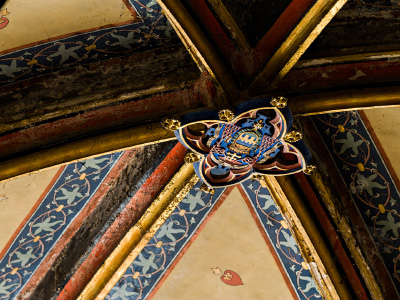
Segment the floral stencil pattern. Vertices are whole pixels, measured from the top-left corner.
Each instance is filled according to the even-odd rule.
[[[333,158],[340,173],[349,190],[356,205],[389,272],[399,292],[400,290],[400,254],[399,250],[400,244],[399,232],[400,226],[400,194],[382,158],[365,125],[356,111],[315,116],[312,119],[330,153]]]
[[[15,299],[19,292],[29,280],[65,231],[75,218],[79,214],[95,193],[109,172],[123,153],[119,152],[67,165],[55,183],[51,188],[41,203],[15,238],[12,244],[0,262],[0,299]]]
[[[196,231],[224,191],[222,188],[216,190],[215,194],[211,195],[200,190],[201,182],[198,182],[186,197],[182,201],[163,225],[149,242],[111,291],[105,299],[111,300],[124,299],[122,300],[141,299],[145,299],[149,294],[177,256]]]
[[[258,180],[253,182],[249,180],[242,185],[249,198],[258,218],[276,253],[299,299],[312,299],[321,298],[318,288],[301,254],[298,246],[286,223],[279,209],[276,205],[268,190],[262,187]]]
[[[0,56],[0,87],[19,81],[42,75],[81,64],[86,64],[156,48],[175,43],[179,43],[179,40],[166,18],[161,12],[160,6],[153,0],[130,0],[130,3],[141,20],[141,22],[110,28],[93,31],[42,44],[10,53]]]
[[[106,297],[107,300],[123,300],[146,299],[180,252],[191,238],[220,197],[225,189],[217,188],[214,195],[207,194],[200,190],[201,182],[198,182],[195,186],[174,211],[169,219],[165,222]],[[271,241],[280,260],[297,294],[300,299],[310,299],[321,298],[318,288],[309,271],[304,268],[304,260],[301,256],[300,251],[290,231],[282,227],[283,218],[269,193],[267,189],[261,187],[259,182],[248,180],[242,184],[256,212],[258,217]],[[212,268],[214,274],[222,275],[222,271],[218,268]],[[235,271],[227,270],[225,276],[229,272],[231,276]],[[236,280],[236,285],[243,285],[239,276],[240,282]]]

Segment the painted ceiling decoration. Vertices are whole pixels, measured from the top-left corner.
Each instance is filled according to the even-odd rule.
[[[8,13],[7,8],[3,9],[1,9],[0,14],[0,21],[1,19],[0,26],[0,30],[4,28],[8,25],[9,21],[9,19],[5,16],[9,15],[9,11]]]
[[[392,107],[382,122],[369,123],[367,113],[348,110],[400,104],[398,33],[400,29],[399,0],[101,0],[85,1],[35,0],[8,0],[0,10],[0,213],[1,240],[5,246],[0,255],[0,299],[115,300],[162,299],[341,299],[400,299],[400,268],[399,159],[393,159],[399,153],[385,150],[397,147],[399,121],[388,130],[384,125],[398,119],[398,110]],[[29,174],[53,166],[48,173]],[[386,133],[373,133],[385,127]],[[21,191],[12,192],[16,184]]]
[[[0,299],[15,299],[19,293],[34,274],[69,226],[93,197],[110,171],[121,157],[122,153],[110,154],[71,164],[65,167],[54,184],[50,186],[48,192],[20,231],[13,237],[13,241],[4,254],[0,262]]]
[[[83,64],[87,64],[123,56],[169,45],[180,42],[167,19],[161,12],[160,6],[155,1],[145,0],[131,0],[126,3],[136,14],[139,21],[129,24],[102,29],[90,30],[80,34],[73,34],[63,38],[53,38],[51,42],[43,42],[11,52],[6,51],[0,58],[0,88],[16,82],[48,74],[53,72]],[[5,16],[9,14],[6,9],[1,10],[2,29],[8,24],[8,20]]]
[[[156,298],[158,291],[162,292],[164,282],[175,275],[173,270],[188,250],[190,244],[196,242],[197,237],[210,220],[208,216],[211,212],[215,213],[224,202],[229,202],[231,190],[227,191],[222,188],[217,188],[214,195],[201,190],[201,184],[200,180],[175,209],[170,216],[136,258],[105,298],[109,300],[120,299],[126,300]],[[247,204],[245,209],[254,210],[251,214],[255,216],[257,222],[262,225],[263,233],[272,247],[278,264],[282,266],[283,275],[289,283],[289,287],[297,299],[317,299],[322,297],[297,244],[283,216],[266,188],[262,187],[259,181],[248,180],[240,185],[241,195]],[[239,275],[235,271],[229,270],[224,272],[226,276],[221,276],[221,282],[233,286],[245,286],[247,278]],[[204,274],[202,270],[190,269],[195,275],[197,271],[199,276],[207,276],[212,277],[212,273],[218,272],[218,270],[210,271],[214,266],[210,265],[208,275]],[[186,289],[184,296],[195,300],[202,295]],[[177,297],[178,294],[173,294],[168,297]],[[227,222],[229,227],[229,221],[225,219],[221,222]],[[233,279],[237,283],[229,283]],[[235,258],[231,257],[232,265]],[[265,294],[268,295],[268,290],[264,290]],[[258,288],[263,291],[263,285]],[[215,299],[219,299],[217,295]]]
[[[287,175],[302,171],[310,172],[311,166],[307,166],[311,159],[310,153],[301,138],[301,134],[293,130],[289,133],[293,120],[290,112],[286,107],[287,98],[279,97],[255,99],[241,103],[232,110],[212,111],[204,111],[200,113],[187,114],[181,117],[181,121],[165,120],[163,125],[167,128],[173,129],[178,140],[187,148],[202,157],[193,163],[197,175],[208,187],[217,187],[233,185],[246,180],[252,176],[271,175]],[[190,126],[201,124],[204,128],[204,132],[194,131]]]
[[[353,201],[368,229],[370,235],[390,277],[396,287],[398,293],[400,293],[400,275],[399,252],[400,242],[399,238],[400,218],[398,211],[398,203],[400,203],[400,194],[396,182],[383,159],[377,146],[371,136],[363,119],[358,112],[352,111],[316,116],[312,119],[327,149],[333,158],[343,180],[352,197]]]

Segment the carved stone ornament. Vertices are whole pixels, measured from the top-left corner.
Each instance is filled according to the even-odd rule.
[[[184,160],[186,161],[184,162],[190,163],[194,163],[200,160],[201,159],[201,155],[197,154],[193,152],[190,152],[186,154]]]
[[[304,170],[303,172],[307,175],[311,175],[316,172],[316,167],[313,165],[308,165]]]
[[[194,169],[201,180],[209,187],[221,187],[235,184],[243,181],[255,175],[286,175],[305,170],[311,156],[305,144],[300,140],[293,142],[284,141],[284,138],[292,124],[292,117],[288,108],[276,108],[271,104],[272,98],[259,98],[242,103],[234,108],[235,114],[231,111],[233,118],[225,118],[231,121],[223,121],[218,111],[204,111],[187,114],[181,117],[182,125],[173,132],[184,146],[200,156],[200,160],[193,163]],[[199,123],[205,126],[203,131],[198,131]]]
[[[280,96],[276,96],[278,97],[273,97],[270,102],[271,105],[278,108],[285,108],[287,104],[287,98]]]
[[[298,131],[292,131],[288,133],[284,138],[285,141],[292,143],[296,142],[302,139],[303,137],[302,133]]]
[[[235,115],[234,115],[233,111],[230,110],[230,109],[226,109],[224,110],[220,110],[218,114],[220,120],[224,121],[229,122],[233,119]]]
[[[162,120],[161,124],[163,128],[170,131],[174,131],[178,129],[181,125],[181,123],[178,119],[170,118],[166,118]]]
[[[208,193],[212,195],[215,194],[215,189],[210,187],[203,183],[200,188],[200,190],[205,191],[203,192]]]

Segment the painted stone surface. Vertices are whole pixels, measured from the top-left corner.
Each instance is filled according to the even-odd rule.
[[[0,41],[0,53],[5,53],[10,52],[22,47],[26,47],[56,39],[60,37],[86,31],[93,31],[94,29],[103,28],[114,24],[119,25],[130,23],[137,21],[136,17],[121,0],[118,4],[113,0],[98,0],[86,1],[72,0],[68,1],[50,0],[37,0],[33,2],[28,0],[12,0],[5,3],[1,8],[6,9],[9,14],[5,17],[9,20],[8,28],[1,30],[2,38]]]
[[[8,25],[9,21],[9,19],[5,16],[9,15],[9,11],[8,13],[7,8],[3,8],[5,9],[0,9],[0,30],[4,28]]]
[[[399,10],[400,8],[400,4],[398,0],[351,0],[349,1],[348,1],[347,5],[352,8],[365,8],[376,11],[383,10],[381,11],[385,10],[387,11],[388,9],[393,10]]]
[[[400,241],[399,231],[400,225],[400,215],[399,211],[400,195],[395,183],[365,125],[359,114],[354,111],[316,116],[312,119],[336,165],[366,225],[378,251],[398,291],[400,292],[400,257],[399,253]]]
[[[257,220],[253,210],[249,208],[249,200],[238,185],[229,190],[218,201],[211,213],[212,217],[207,219],[204,225],[196,233],[195,240],[189,247],[184,249],[184,255],[172,266],[173,270],[163,282],[161,286],[150,299],[156,300],[173,299],[218,300],[222,299],[239,300],[247,299],[256,300],[292,300],[297,298],[289,281],[285,280],[286,275],[280,266],[275,251],[261,229],[257,224]]]
[[[25,218],[36,204],[38,200],[52,182],[52,181],[61,168],[58,166],[35,173],[19,177],[1,184],[0,187],[0,218],[1,222],[0,229],[0,250],[4,249],[11,238]]]
[[[196,231],[225,189],[217,189],[214,195],[200,191],[200,181],[182,201],[138,256],[105,299],[111,300],[122,299],[126,300],[135,299],[145,299],[153,289],[180,252]]]
[[[304,170],[310,159],[310,155],[305,145],[301,140],[291,143],[283,140],[292,124],[292,118],[290,112],[287,108],[276,108],[271,103],[271,98],[252,99],[235,107],[235,113],[231,120],[222,121],[218,120],[217,112],[205,112],[189,114],[182,117],[182,126],[175,130],[175,134],[179,140],[185,147],[202,156],[201,160],[194,163],[195,170],[200,179],[209,186],[216,187],[232,185],[248,179],[252,174],[273,175],[285,175],[294,173]],[[195,132],[189,125],[202,123],[205,128],[204,132]]]
[[[289,227],[267,189],[262,187],[258,181],[251,182],[250,180],[242,184],[242,185],[251,202],[252,207],[255,211],[257,216],[275,251],[297,295],[298,299],[310,299],[321,298],[317,285],[312,277],[307,265],[301,255],[300,250],[293,236],[288,228]]]
[[[50,42],[26,48],[0,56],[0,87],[13,83],[34,77],[44,75],[56,71],[76,66],[80,64],[86,64],[126,55],[164,46],[179,42],[178,38],[174,32],[171,25],[166,18],[161,12],[159,5],[153,0],[131,0],[130,3],[141,21],[136,23],[119,26],[113,28],[101,29],[71,36]]]
[[[109,172],[121,156],[122,152],[101,156],[74,163],[67,166],[65,168],[40,204],[32,214],[18,234],[0,262],[0,299],[15,299],[19,292],[29,280],[71,223],[83,209],[95,193]]]
[[[121,300],[146,299],[156,287],[161,290],[164,286],[160,280],[165,280],[167,288],[174,289],[174,284],[167,284],[168,277],[163,279],[162,276],[168,276],[169,269],[179,255],[183,255],[182,261],[188,252],[180,253],[189,240],[198,235],[196,232],[215,205],[224,190],[218,188],[213,196],[200,191],[200,181],[174,211],[171,216],[150,241],[110,292],[105,299],[112,300]],[[253,182],[249,180],[242,184],[258,219],[262,225],[264,231],[271,244],[281,266],[298,299],[309,299],[322,298],[296,243],[289,229],[284,224],[284,220],[267,189],[262,187],[258,181]],[[213,282],[223,288],[235,289],[246,286],[245,278],[252,272],[252,268],[248,266],[241,270],[231,269],[227,266],[219,266],[221,274],[216,270],[217,266],[201,266]],[[236,247],[230,247],[223,257],[229,258],[232,253],[236,251]],[[230,285],[226,283],[226,276],[235,278],[235,284]],[[191,276],[200,270],[192,269],[188,275],[180,274],[180,276]],[[213,252],[203,251],[202,256],[213,256]],[[219,278],[223,273],[225,282]],[[191,291],[191,285],[186,285],[186,287]],[[158,292],[153,296],[157,299]],[[245,209],[249,208],[244,203]],[[260,230],[254,226],[257,231]],[[213,218],[217,216],[217,212]]]

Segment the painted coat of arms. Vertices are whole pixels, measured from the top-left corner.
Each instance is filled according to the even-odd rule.
[[[234,107],[234,111],[227,110],[219,112],[215,111],[199,112],[184,115],[174,131],[175,135],[184,146],[198,155],[201,159],[193,163],[196,172],[200,179],[210,187],[218,187],[232,185],[244,181],[254,174],[267,175],[286,175],[305,170],[311,156],[304,143],[291,133],[287,134],[292,124],[291,113],[284,103],[279,103],[276,98],[261,98],[251,100]]]

